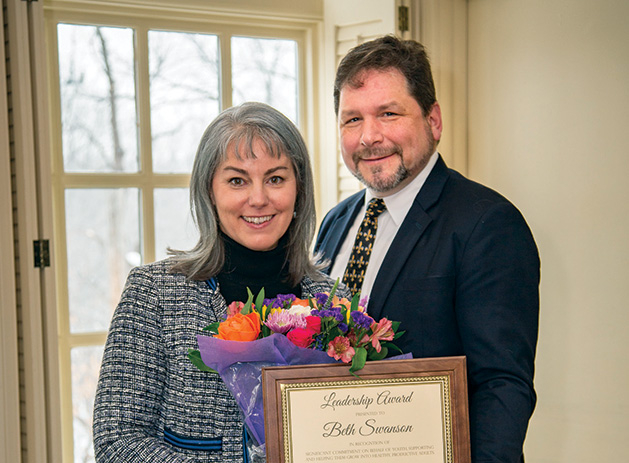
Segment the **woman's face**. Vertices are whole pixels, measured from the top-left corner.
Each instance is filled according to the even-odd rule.
[[[256,251],[267,251],[276,247],[279,240],[287,230],[293,218],[297,194],[296,176],[291,160],[283,153],[279,158],[273,157],[268,153],[264,144],[259,140],[254,140],[253,147],[254,158],[242,155],[242,159],[238,159],[232,146],[228,150],[226,160],[219,165],[212,182],[210,195],[217,211],[221,230],[231,238],[243,246]],[[250,154],[241,149],[240,154]]]

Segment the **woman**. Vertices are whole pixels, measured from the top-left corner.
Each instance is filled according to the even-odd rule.
[[[310,260],[309,249],[315,226],[313,179],[306,147],[296,127],[281,113],[262,103],[248,103],[223,111],[209,126],[202,137],[195,159],[190,184],[191,206],[200,235],[197,245],[190,251],[174,251],[172,258],[132,269],[113,318],[104,354],[94,408],[94,441],[96,462],[242,462],[243,427],[236,404],[217,374],[197,371],[187,358],[188,348],[197,348],[196,337],[207,324],[224,319],[228,302],[247,300],[247,287],[256,295],[263,286],[268,297],[289,292],[303,297],[330,290],[333,282],[318,271]],[[340,295],[349,296],[346,288],[341,288]]]

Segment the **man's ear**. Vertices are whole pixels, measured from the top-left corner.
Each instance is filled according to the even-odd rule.
[[[427,123],[431,129],[435,141],[439,141],[441,137],[442,127],[442,122],[441,111],[439,103],[435,102],[432,107],[426,118]]]

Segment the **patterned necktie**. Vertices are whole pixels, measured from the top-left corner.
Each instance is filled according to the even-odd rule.
[[[362,222],[358,230],[349,260],[342,280],[349,288],[353,296],[361,290],[362,285],[377,230],[378,216],[387,209],[382,198],[373,198],[369,203]]]

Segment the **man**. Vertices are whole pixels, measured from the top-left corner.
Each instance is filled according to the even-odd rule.
[[[396,345],[416,358],[466,355],[467,361],[472,461],[512,463],[523,461],[522,450],[528,423],[536,402],[533,380],[538,325],[540,264],[536,246],[526,222],[517,209],[501,195],[448,169],[436,149],[442,130],[441,114],[426,53],[421,44],[386,36],[363,44],[350,51],[340,64],[337,73],[334,94],[343,159],[350,171],[367,187],[332,209],[322,222],[314,250],[330,261],[329,273],[369,296],[368,311],[375,318],[398,319],[406,332]],[[383,198],[385,210],[376,218],[377,227],[372,245],[356,241],[364,257],[350,257],[357,232],[371,198]]]

